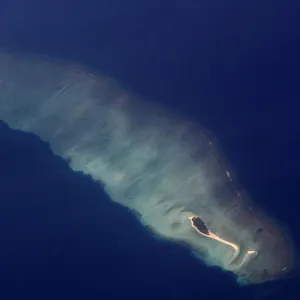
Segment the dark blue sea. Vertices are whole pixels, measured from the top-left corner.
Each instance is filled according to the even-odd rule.
[[[300,244],[299,195],[300,169],[300,2],[291,0],[242,1],[166,0],[87,0],[83,1],[59,0],[1,0],[0,5],[0,46],[24,52],[44,54],[81,63],[98,70],[129,86],[134,91],[148,98],[185,114],[213,132],[240,181],[257,203],[282,221],[294,235],[296,244]],[[232,275],[213,268],[206,267],[181,246],[155,239],[147,229],[141,226],[136,216],[125,208],[110,201],[101,186],[82,174],[71,171],[66,161],[54,156],[48,145],[33,135],[10,130],[5,124],[0,124],[0,295],[1,299],[195,299],[300,299],[300,278],[296,276],[284,281],[249,287],[238,287]]]

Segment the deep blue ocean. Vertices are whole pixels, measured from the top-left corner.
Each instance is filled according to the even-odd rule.
[[[300,2],[295,0],[238,1],[160,0],[88,0],[84,1],[58,0],[1,0],[0,5],[0,46],[24,52],[44,54],[81,63],[107,74],[141,95],[185,114],[213,132],[243,186],[258,204],[278,218],[291,230],[296,242],[300,247],[299,219],[300,143]],[[136,216],[123,207],[110,201],[99,185],[83,174],[72,172],[65,161],[53,155],[49,147],[33,135],[10,130],[6,125],[0,125],[0,299],[234,299],[300,299],[300,276],[285,281],[251,287],[237,287],[232,275],[213,268],[206,267],[181,246],[157,240],[139,222]]]

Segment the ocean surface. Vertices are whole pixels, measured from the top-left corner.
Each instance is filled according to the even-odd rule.
[[[0,46],[23,52],[42,54],[81,63],[110,76],[146,98],[183,113],[214,133],[230,164],[239,177],[239,181],[257,203],[278,218],[293,234],[297,245],[300,245],[299,196],[300,168],[300,94],[299,89],[300,71],[300,4],[295,1],[202,1],[191,0],[179,1],[140,1],[136,0],[84,1],[40,1],[2,0],[0,4]],[[232,275],[215,268],[208,268],[181,246],[156,239],[147,229],[140,225],[137,217],[125,208],[110,201],[99,184],[83,174],[71,171],[66,161],[54,156],[48,145],[33,135],[10,130],[5,124],[0,123],[0,299],[202,299],[300,299],[300,280],[297,276],[284,281],[250,287],[238,287]]]

